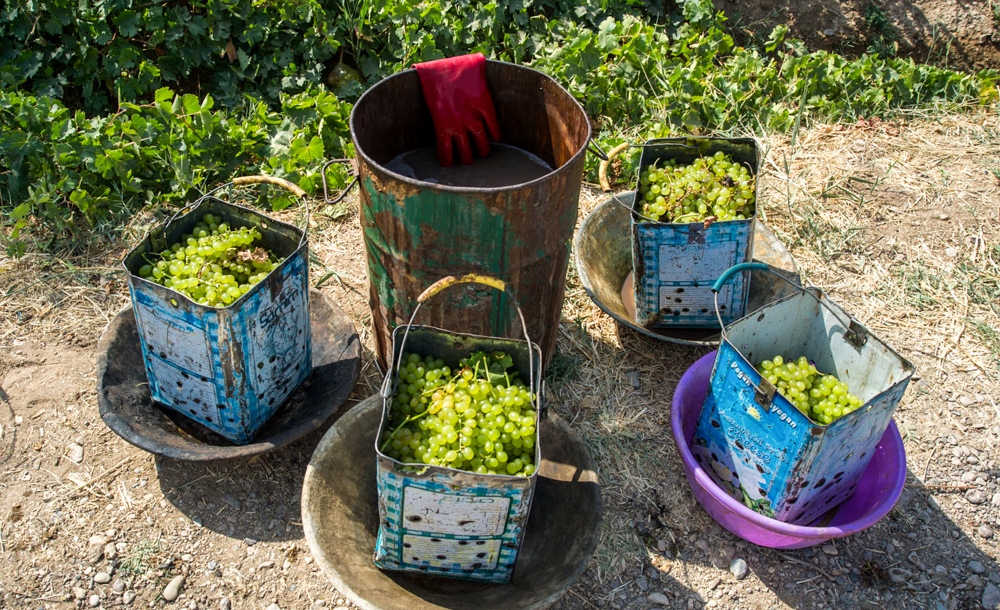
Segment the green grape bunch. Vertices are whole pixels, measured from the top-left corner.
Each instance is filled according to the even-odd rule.
[[[679,165],[675,159],[668,159],[661,168],[658,161],[643,169],[639,178],[639,196],[642,203],[641,214],[647,221],[681,223],[744,220],[752,217],[755,212],[755,178],[746,166],[735,162],[724,152],[718,151],[713,154],[695,159],[691,164]]]
[[[405,464],[442,466],[482,474],[529,476],[537,469],[533,451],[537,441],[536,428],[535,394],[511,371],[512,359],[502,351],[488,353],[479,351],[460,361],[458,369],[454,371],[440,359],[412,353],[404,354],[391,400],[388,426],[391,431],[379,447],[383,454]]]
[[[773,359],[762,361],[757,371],[775,386],[778,392],[809,418],[821,424],[828,424],[862,406],[861,400],[849,391],[847,384],[839,380],[834,375],[820,373],[815,366],[804,356],[788,361],[778,354]]]
[[[262,236],[258,229],[246,227],[233,228],[217,216],[209,213],[204,215],[191,232],[185,235],[168,249],[148,257],[138,271],[139,276],[179,292],[200,304],[212,307],[227,307],[240,298],[282,262],[259,245]]]

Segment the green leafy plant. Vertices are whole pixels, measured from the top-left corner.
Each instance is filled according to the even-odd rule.
[[[241,174],[264,173],[289,178],[314,195],[320,187],[323,160],[352,154],[348,121],[352,101],[371,83],[420,61],[478,51],[493,58],[528,65],[552,76],[580,100],[597,127],[596,139],[604,148],[674,134],[785,131],[813,118],[835,121],[890,115],[896,108],[996,103],[998,71],[967,74],[871,53],[852,60],[827,52],[809,52],[777,25],[760,47],[739,47],[725,29],[725,17],[707,0],[677,0],[671,13],[645,0],[519,0],[501,3],[479,0],[430,0],[422,3],[364,0],[171,0],[150,4],[129,0],[68,4],[47,0],[7,1],[0,13],[0,201],[8,253],[25,252],[24,236],[35,220],[46,240],[130,214],[145,204],[179,206],[203,190]],[[638,155],[622,155],[617,175],[634,175]],[[347,176],[339,166],[327,173],[334,191],[347,185]],[[290,203],[290,198],[263,194],[262,203],[276,210]],[[590,157],[587,178],[596,179],[597,159]]]

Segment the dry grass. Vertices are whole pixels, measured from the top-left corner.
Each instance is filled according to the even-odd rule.
[[[992,398],[1000,395],[1000,198],[1000,118],[986,114],[906,118],[896,123],[865,122],[850,126],[817,126],[800,132],[793,147],[789,138],[774,136],[763,141],[767,154],[761,177],[762,218],[796,258],[805,284],[821,287],[879,337],[917,365],[917,373],[895,417],[907,436],[907,451],[926,484],[939,477],[927,441],[948,433],[1000,426],[1000,410]],[[672,391],[685,369],[708,350],[652,340],[618,326],[587,297],[571,265],[556,357],[558,372],[549,379],[550,408],[568,421],[588,443],[597,462],[605,510],[601,541],[592,568],[599,583],[615,582],[629,568],[647,561],[661,543],[691,542],[712,526],[688,489],[671,436],[669,414]],[[104,323],[129,302],[119,259],[151,222],[149,216],[136,218],[120,240],[76,256],[32,255],[18,261],[0,258],[0,352],[5,353],[29,336],[94,346]],[[353,318],[365,349],[362,374],[355,397],[375,394],[382,375],[374,359],[365,262],[354,195],[350,214],[337,220],[315,213],[310,226],[311,278]],[[587,185],[581,198],[581,219],[608,196]],[[957,414],[948,406],[965,395],[985,406]],[[683,566],[670,574],[683,582]],[[279,215],[295,222],[295,211]]]

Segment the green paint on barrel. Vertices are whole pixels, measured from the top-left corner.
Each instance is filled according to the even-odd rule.
[[[420,292],[443,276],[477,273],[500,278],[511,287],[525,314],[532,340],[540,345],[546,365],[553,355],[564,293],[570,245],[577,217],[578,199],[591,126],[582,108],[559,84],[540,72],[511,64],[491,61],[487,63],[487,79],[503,134],[503,143],[532,154],[553,169],[541,176],[493,188],[441,184],[399,173],[393,161],[405,153],[434,145],[435,135],[415,71],[403,71],[376,84],[356,103],[351,116],[351,131],[357,153],[362,197],[361,218],[367,257],[372,314],[378,355],[384,364],[391,349],[391,330],[409,319]],[[469,286],[451,292],[448,297],[421,309],[419,323],[486,336],[515,337],[519,332],[505,294]]]

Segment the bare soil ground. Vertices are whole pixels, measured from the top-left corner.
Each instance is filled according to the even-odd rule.
[[[895,417],[904,438],[908,461],[907,486],[900,501],[887,517],[861,534],[804,550],[776,551],[749,545],[723,530],[698,506],[683,476],[669,425],[670,398],[681,373],[708,350],[660,342],[620,327],[588,299],[571,265],[557,354],[564,372],[549,381],[550,406],[586,440],[597,462],[605,508],[600,544],[583,577],[554,607],[566,610],[602,608],[997,608],[1000,603],[1000,261],[1000,119],[994,112],[809,128],[793,143],[781,137],[765,141],[766,159],[761,178],[762,219],[795,256],[805,283],[821,287],[918,368]],[[116,243],[100,242],[87,251],[0,261],[0,608],[134,607],[267,608],[353,607],[313,562],[301,528],[300,491],[306,465],[323,429],[288,447],[241,462],[186,463],[155,457],[124,442],[104,425],[97,412],[95,373],[97,341],[106,322],[129,303],[119,259],[155,219],[142,215]],[[355,197],[345,218],[316,214],[310,228],[311,278],[353,318],[364,347],[361,379],[345,409],[375,392],[381,377],[373,357],[363,251]],[[580,219],[608,196],[588,186],[581,199]],[[176,602],[164,601],[165,587],[180,574],[185,577]],[[750,572],[740,580],[728,569],[733,558],[744,559]]]
[[[995,0],[799,0],[793,2],[725,0],[715,0],[715,6],[730,18],[730,25],[749,34],[766,37],[776,23],[787,24],[793,37],[803,40],[811,50],[824,49],[848,55],[858,55],[877,42],[900,56],[911,57],[917,61],[965,69],[1000,68],[1000,13]]]

